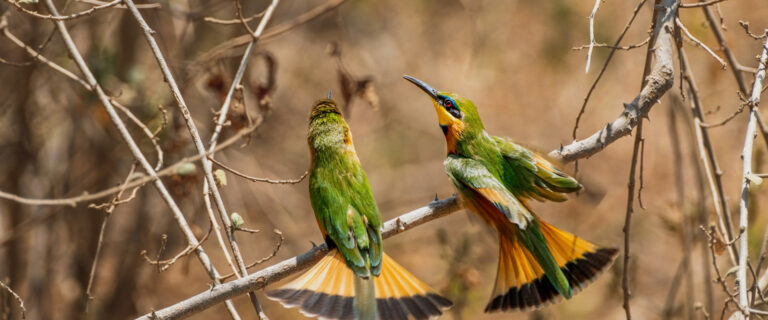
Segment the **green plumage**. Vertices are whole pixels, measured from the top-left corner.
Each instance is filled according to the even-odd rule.
[[[330,238],[343,256],[347,264],[357,276],[365,278],[380,274],[382,257],[381,218],[374,200],[368,180],[361,166],[353,146],[349,129],[334,101],[323,98],[316,103],[311,113],[308,140],[312,156],[309,183],[311,203],[321,230]]]
[[[542,157],[508,139],[489,135],[486,131],[475,106],[471,100],[456,94],[445,92],[439,92],[420,80],[406,76],[405,78],[419,87],[432,98],[440,126],[446,137],[449,153],[444,163],[447,174],[456,186],[461,196],[473,206],[480,208],[481,215],[498,229],[500,236],[509,238],[512,242],[519,241],[530,252],[558,293],[567,298],[571,297],[573,292],[565,275],[553,256],[542,233],[538,219],[527,207],[525,199],[565,201],[564,193],[581,190],[581,185],[574,179],[562,173]],[[482,209],[489,202],[498,211],[505,215],[489,214],[489,209]]]

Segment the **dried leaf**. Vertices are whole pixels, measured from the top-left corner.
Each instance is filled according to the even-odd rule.
[[[713,236],[713,248],[715,252],[715,254],[719,256],[723,254],[726,251],[727,247],[726,243],[723,241],[719,235],[715,233]]]

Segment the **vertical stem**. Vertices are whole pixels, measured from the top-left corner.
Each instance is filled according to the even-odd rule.
[[[739,218],[741,237],[739,241],[740,252],[737,275],[737,279],[739,288],[739,305],[744,316],[747,320],[750,314],[748,301],[747,286],[748,236],[748,204],[750,177],[752,174],[752,156],[754,141],[757,134],[756,132],[758,111],[758,105],[766,71],[766,62],[768,59],[768,37],[766,37],[766,42],[761,48],[761,56],[752,90],[751,96],[749,102],[750,110],[744,145],[741,156],[743,163]],[[768,35],[768,29],[764,32]]]
[[[631,217],[633,212],[633,208],[635,189],[635,178],[640,145],[642,140],[642,131],[643,123],[641,119],[636,128],[632,160],[631,159],[628,187],[628,194],[624,229],[623,227],[624,237],[624,253],[622,279],[623,301],[623,308],[625,309],[626,319],[631,320],[631,315],[629,299],[631,295],[629,285],[629,277],[630,243]]]

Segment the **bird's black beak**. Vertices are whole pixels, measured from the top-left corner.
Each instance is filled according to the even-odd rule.
[[[403,77],[418,87],[430,96],[433,100],[437,101],[438,99],[438,91],[436,90],[426,83],[413,77],[406,75]]]

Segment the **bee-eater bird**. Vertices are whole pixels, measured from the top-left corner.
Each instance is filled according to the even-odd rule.
[[[555,301],[560,296],[570,299],[575,292],[583,288],[611,264],[618,252],[616,248],[600,248],[567,232],[558,229],[542,220],[534,214],[528,204],[528,199],[560,201],[566,201],[564,194],[580,190],[582,186],[573,178],[563,173],[541,156],[505,138],[492,136],[487,133],[472,101],[457,94],[437,91],[424,82],[409,76],[403,77],[416,85],[430,96],[447,143],[447,157],[443,163],[447,174],[458,190],[459,197],[466,207],[481,217],[499,232],[499,261],[496,280],[491,300],[485,308],[485,312],[524,310],[539,307]]]
[[[435,318],[452,305],[451,301],[441,296],[394,261],[383,252],[381,231],[382,221],[367,178],[355,151],[350,130],[335,102],[328,95],[330,99],[322,99],[316,102],[311,112],[308,137],[311,157],[309,185],[311,203],[319,227],[331,251],[308,271],[293,281],[267,294],[270,299],[280,301],[285,307],[299,307],[303,315],[325,319],[424,319]]]

